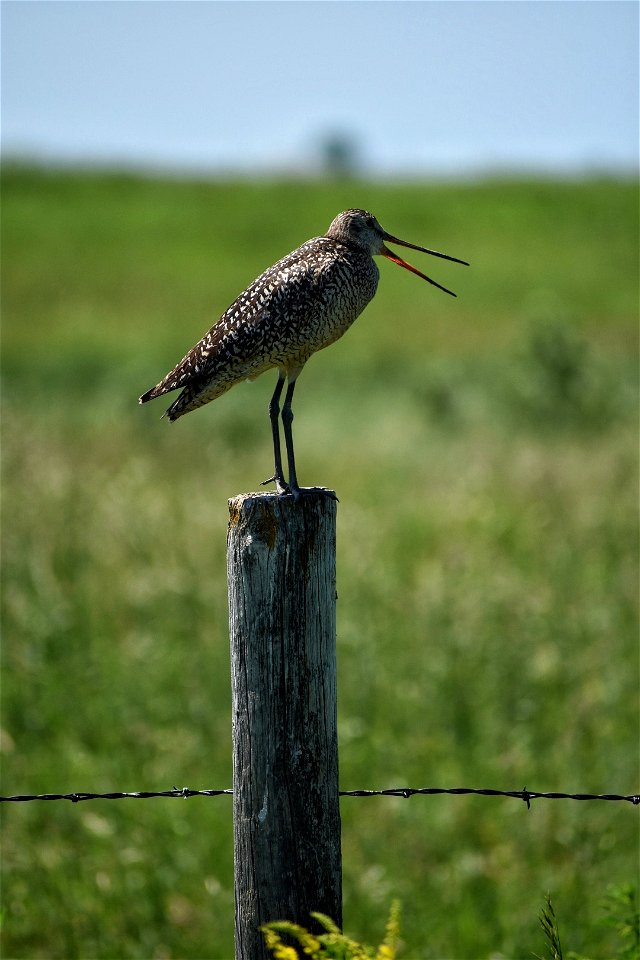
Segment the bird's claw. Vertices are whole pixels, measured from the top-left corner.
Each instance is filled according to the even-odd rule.
[[[339,501],[335,491],[329,489],[324,487],[297,487],[290,490],[296,500],[299,500],[302,496],[312,494],[322,494],[338,503]]]
[[[276,491],[279,495],[283,495],[290,494],[292,491],[288,484],[287,484],[281,479],[274,475],[274,476],[261,482],[260,486],[265,486],[271,483],[276,483]]]

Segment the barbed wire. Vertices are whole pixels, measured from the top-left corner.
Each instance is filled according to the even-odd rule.
[[[51,793],[35,795],[0,796],[0,802],[23,802],[39,800],[51,801],[56,800],[67,800],[74,803],[91,800],[146,799],[163,797],[176,798],[187,798],[193,796],[212,796],[233,795],[233,791],[229,789],[219,790],[193,790],[187,787],[181,788],[174,787],[170,790],[158,791],[115,792],[107,793],[79,792],[64,794]]]
[[[555,800],[598,801],[621,801],[628,802],[636,806],[640,805],[640,794],[625,795],[529,791],[526,787],[517,791],[507,791],[485,788],[438,788],[428,787],[422,788],[400,787],[377,790],[371,789],[339,791],[340,797],[366,797],[381,796],[407,798],[418,795],[472,795],[515,798],[524,802],[530,810],[532,800],[544,799]],[[233,796],[233,789],[208,789],[202,790],[175,787],[164,791],[115,792],[107,793],[77,792],[64,794],[52,793],[28,795],[0,796],[0,802],[16,802],[65,800],[75,803],[91,800],[147,799],[164,797],[185,799],[195,796],[217,797],[218,796]]]
[[[406,798],[416,795],[435,795],[439,794],[456,795],[472,795],[515,798],[524,801],[529,809],[532,800],[541,799],[558,799],[584,801],[590,800],[625,801],[640,806],[640,795],[598,794],[529,791],[526,787],[518,791],[505,791],[487,788],[462,788],[396,788],[381,790],[361,790],[340,792],[340,795],[357,797],[368,796],[398,796]]]

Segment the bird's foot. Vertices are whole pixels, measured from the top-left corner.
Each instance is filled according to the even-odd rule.
[[[339,502],[337,495],[334,491],[324,487],[291,487],[290,491],[297,502],[299,500],[304,496],[312,494],[321,494],[334,501]]]
[[[298,485],[288,484],[283,480],[274,476],[261,482],[261,486],[265,486],[271,483],[276,483],[276,492],[280,495],[292,495],[295,501],[299,501],[303,496],[313,494],[322,494],[338,502],[338,498],[333,490],[323,487],[299,487]]]

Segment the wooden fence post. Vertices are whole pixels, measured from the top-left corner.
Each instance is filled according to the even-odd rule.
[[[270,493],[240,495],[229,501],[228,562],[233,721],[233,797],[236,960],[261,960],[267,956],[259,926],[269,921],[286,919],[314,928],[308,912],[319,909],[341,925],[341,867],[336,694],[335,609],[336,605],[335,552],[336,501],[320,492],[305,494],[300,501]]]

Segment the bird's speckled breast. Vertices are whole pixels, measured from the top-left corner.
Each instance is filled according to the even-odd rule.
[[[303,362],[315,352],[333,343],[343,335],[375,295],[379,277],[378,269],[372,257],[326,238],[318,238],[299,248],[304,258],[289,267],[291,274],[282,284],[288,295],[282,299],[282,357],[288,356],[291,350],[298,351]]]

